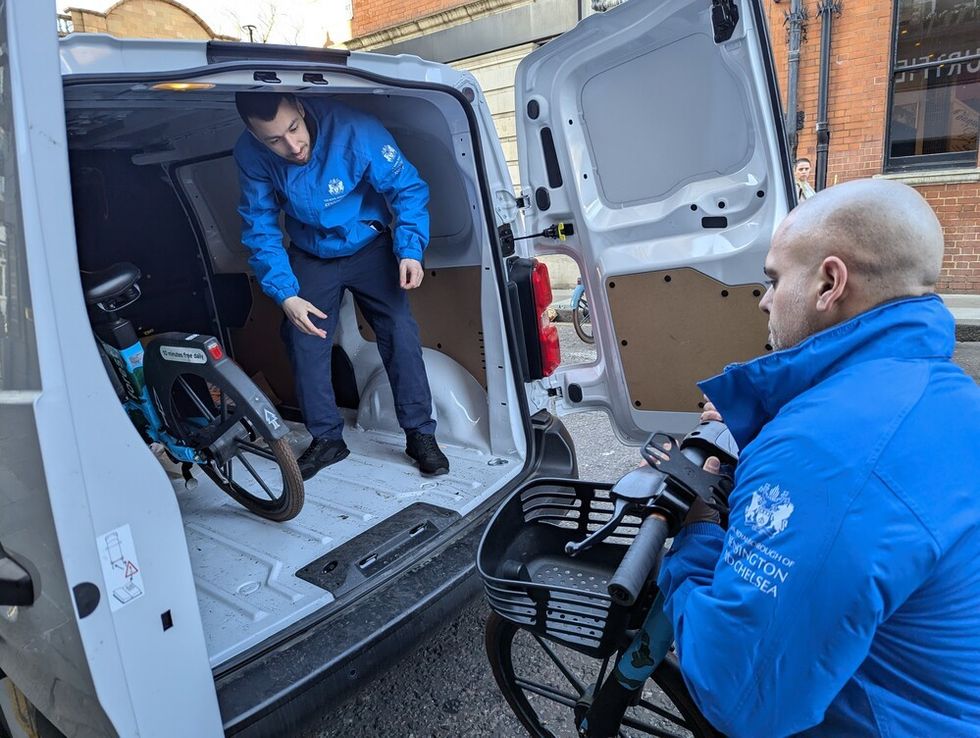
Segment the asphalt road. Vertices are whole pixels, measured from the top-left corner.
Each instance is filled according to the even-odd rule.
[[[452,738],[526,735],[496,688],[484,651],[484,623],[489,611],[482,598],[478,597],[413,653],[408,654],[386,674],[366,686],[338,709],[318,716],[298,738]],[[623,446],[615,437],[606,416],[601,413],[581,413],[564,418],[578,448],[581,477],[611,482],[636,465],[639,456],[635,448]],[[594,356],[593,349],[579,341],[568,323],[559,326],[564,361],[573,362],[585,361]],[[958,344],[955,360],[980,383],[980,342]],[[546,658],[534,655],[525,669],[545,671],[550,667]],[[573,738],[573,731],[551,725],[556,734]],[[552,716],[556,724],[565,715],[559,707]],[[584,660],[574,666],[585,666]]]

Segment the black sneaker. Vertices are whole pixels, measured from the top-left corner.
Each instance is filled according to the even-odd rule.
[[[309,480],[325,467],[341,461],[348,456],[350,452],[343,439],[336,440],[322,439],[313,439],[310,445],[300,456],[297,461],[303,481]]]
[[[427,434],[419,432],[411,432],[407,434],[406,454],[416,461],[422,474],[434,476],[449,473],[449,461],[439,447],[433,434]]]

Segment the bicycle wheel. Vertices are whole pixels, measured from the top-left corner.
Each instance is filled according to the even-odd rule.
[[[576,736],[575,717],[576,707],[582,709],[590,694],[612,669],[613,659],[605,663],[544,639],[521,628],[492,612],[486,624],[486,648],[494,677],[508,704],[532,738],[560,738]],[[688,693],[673,655],[669,654],[645,686],[639,704],[628,709],[618,735],[625,737],[643,736],[713,738],[719,735],[699,711]]]
[[[172,429],[181,441],[194,448],[204,448],[209,460],[199,465],[207,476],[228,495],[257,515],[276,522],[283,522],[296,517],[303,507],[305,495],[303,482],[296,459],[285,438],[270,438],[262,436],[221,387],[196,375],[186,374],[177,378],[171,389],[172,416],[177,426]],[[221,457],[227,460],[219,461],[214,450],[219,443],[222,447]]]
[[[576,333],[583,342],[590,344],[594,343],[594,337],[592,328],[588,302],[584,293],[579,299],[578,303],[572,314],[573,325]]]

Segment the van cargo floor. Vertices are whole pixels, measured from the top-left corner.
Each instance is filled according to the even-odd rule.
[[[305,484],[305,505],[298,517],[284,524],[258,518],[226,495],[199,471],[197,489],[187,490],[181,480],[174,483],[183,520],[210,660],[215,667],[328,604],[355,579],[371,577],[404,552],[438,533],[438,529],[468,512],[519,472],[522,465],[518,457],[492,457],[483,452],[454,446],[443,447],[452,467],[448,476],[424,478],[404,452],[404,436],[348,428],[345,437],[352,455],[325,469]],[[297,456],[309,442],[309,435],[301,427],[288,436]]]

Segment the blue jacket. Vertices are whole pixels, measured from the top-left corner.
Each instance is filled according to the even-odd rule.
[[[233,152],[239,168],[241,193],[240,214],[243,220],[242,241],[251,252],[250,262],[265,293],[280,303],[300,290],[288,260],[278,219],[280,210],[285,211],[287,236],[296,247],[323,258],[351,255],[375,239],[379,233],[371,224],[392,225],[394,251],[397,257],[420,260],[429,239],[428,186],[401,153],[390,133],[374,118],[336,102],[303,99],[308,127],[312,118],[317,132],[308,163],[301,165],[290,163],[273,153],[246,130],[237,142]]]
[[[716,727],[729,735],[762,738],[800,733],[825,736],[980,736],[980,388],[950,361],[954,345],[954,320],[936,295],[892,301],[815,335],[795,347],[735,366],[700,385],[718,408],[743,451],[736,473],[728,531],[708,522],[689,525],[676,538],[659,576],[683,674],[696,702]]]

